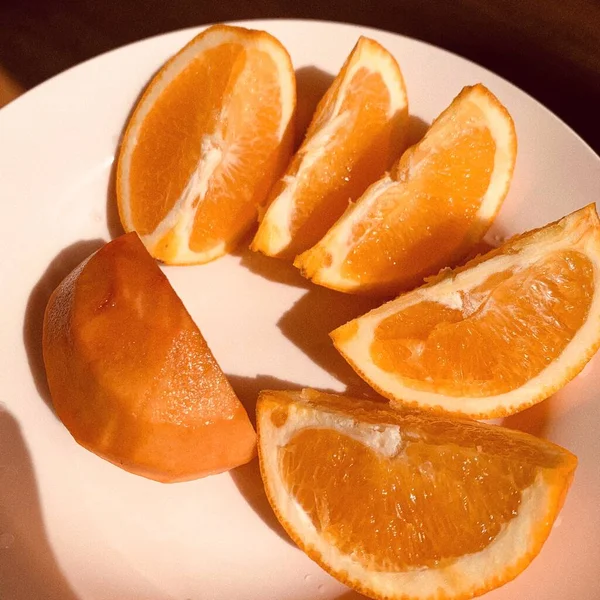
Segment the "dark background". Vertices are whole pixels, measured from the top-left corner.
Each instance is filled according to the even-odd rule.
[[[110,49],[153,35],[181,28],[218,21],[254,18],[312,18],[349,22],[381,28],[426,41],[457,53],[489,68],[522,88],[554,111],[600,154],[600,120],[597,115],[600,98],[600,0],[391,0],[387,2],[306,0],[38,0],[0,0],[0,64],[22,87],[29,88],[73,65]]]

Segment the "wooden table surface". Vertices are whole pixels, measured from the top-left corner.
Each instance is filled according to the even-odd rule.
[[[0,66],[0,108],[7,104],[19,96],[25,89],[9,74]]]
[[[186,0],[1,0],[0,5],[0,64],[6,72],[0,71],[0,103],[19,91],[15,84],[29,88],[73,65],[115,47],[153,35],[189,26],[234,19],[263,18],[313,18],[351,22],[393,31],[429,42],[455,52],[487,67],[511,81],[541,101],[564,120],[600,154],[600,120],[597,115],[600,98],[600,0],[396,0],[373,2],[366,0]],[[6,83],[6,73],[13,78]]]

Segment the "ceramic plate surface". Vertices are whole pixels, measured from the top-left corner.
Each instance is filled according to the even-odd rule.
[[[113,162],[123,125],[140,91],[160,65],[199,31],[186,30],[140,42],[89,61],[39,86],[0,112],[0,291],[0,599],[7,600],[305,600],[361,597],[330,578],[289,541],[276,522],[265,499],[256,461],[232,472],[184,484],[162,485],[124,472],[78,446],[52,412],[41,357],[40,335],[45,302],[62,277],[99,245],[120,233],[112,186]],[[489,235],[502,237],[550,222],[600,197],[600,159],[567,127],[532,98],[485,69],[432,46],[388,33],[338,23],[283,21],[252,21],[248,26],[269,31],[287,46],[297,70],[303,115],[308,113],[362,33],[377,39],[397,57],[406,79],[415,138],[465,85],[483,81],[508,108],[515,120],[520,147],[512,189]],[[367,302],[314,287],[281,263],[242,251],[204,266],[164,269],[250,413],[260,388],[309,386],[362,393],[365,388],[334,350],[326,333],[369,307]],[[580,463],[568,500],[542,553],[517,580],[485,597],[496,600],[519,599],[576,600],[600,598],[600,467],[600,398],[600,363],[595,359],[576,380],[554,397],[508,423],[558,442],[578,455]]]

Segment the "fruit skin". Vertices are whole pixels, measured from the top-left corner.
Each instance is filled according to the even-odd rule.
[[[444,293],[455,293],[463,289],[461,282],[483,282],[476,275],[495,261],[502,261],[504,269],[519,264],[519,255],[528,253],[528,247],[543,246],[552,244],[585,252],[586,257],[594,263],[594,287],[598,288],[600,265],[600,219],[594,204],[590,204],[552,223],[511,237],[500,246],[472,259],[465,264],[454,269],[443,269],[435,276],[426,279],[426,283],[417,289],[405,293],[375,309],[339,327],[329,334],[336,348],[358,375],[370,385],[380,395],[389,399],[392,405],[423,408],[438,413],[477,419],[491,419],[513,415],[547,399],[579,374],[600,348],[600,297],[597,291],[587,321],[577,334],[578,340],[572,340],[554,364],[559,363],[572,348],[574,357],[552,376],[533,386],[529,382],[509,392],[493,396],[471,397],[449,396],[439,393],[423,393],[418,389],[401,383],[401,390],[384,385],[373,375],[372,361],[359,360],[349,352],[349,346],[355,342],[360,330],[360,322],[387,311],[392,314],[394,307],[412,297],[419,296],[420,300],[440,301]],[[438,295],[430,293],[438,285],[445,291]],[[492,270],[486,272],[488,276],[494,274]]]
[[[235,249],[253,226],[268,200],[268,193],[273,184],[283,172],[292,155],[295,132],[296,100],[296,79],[291,57],[280,41],[268,32],[223,24],[218,24],[209,27],[197,35],[173,56],[156,72],[139,98],[131,113],[121,140],[116,173],[116,187],[117,207],[121,224],[126,232],[138,232],[151,255],[165,264],[176,265],[203,264],[214,260]],[[270,157],[255,174],[257,202],[243,214],[238,214],[234,230],[218,244],[202,251],[193,251],[189,246],[190,240],[180,232],[189,226],[193,227],[194,218],[190,224],[179,218],[156,239],[156,230],[144,235],[136,226],[131,214],[131,201],[129,189],[129,172],[132,154],[138,144],[137,131],[143,124],[144,119],[165,90],[162,86],[171,84],[189,65],[189,59],[198,48],[207,50],[228,42],[241,43],[247,47],[259,48],[265,43],[274,47],[288,74],[286,78],[286,89],[282,95],[288,97],[289,105],[283,109],[282,131],[277,148],[273,148]],[[221,122],[215,131],[204,131],[203,138],[198,140],[199,145],[207,140],[213,144],[219,138],[218,149],[222,150],[223,126]],[[237,193],[237,199],[243,203],[244,196]],[[172,71],[176,72],[174,78],[169,80]],[[177,68],[183,60],[183,68]],[[153,172],[147,175],[152,180]]]
[[[345,293],[381,296],[393,296],[421,285],[424,279],[444,268],[457,265],[483,237],[491,225],[508,193],[514,170],[517,152],[517,138],[513,120],[505,106],[482,84],[465,87],[453,101],[433,122],[422,140],[407,149],[389,171],[371,185],[355,202],[351,203],[320,241],[294,259],[294,263],[303,276],[322,286]],[[497,148],[491,184],[481,198],[480,205],[470,226],[459,209],[464,199],[459,198],[449,206],[444,206],[445,196],[428,195],[420,200],[421,215],[439,205],[438,213],[448,222],[465,220],[464,237],[460,243],[445,251],[438,248],[445,235],[435,231],[440,224],[427,221],[394,220],[393,211],[385,208],[390,204],[389,193],[397,192],[396,205],[407,200],[401,196],[412,189],[411,194],[416,197],[423,192],[423,171],[432,171],[425,166],[430,158],[413,159],[424,152],[423,147],[435,145],[430,139],[440,139],[452,118],[456,118],[462,107],[471,105],[481,112],[480,119],[487,118],[489,130],[494,133]],[[352,241],[354,229],[372,218],[379,210],[379,222],[368,227],[361,237],[380,232],[377,237],[380,244],[386,241],[379,236],[388,230],[411,234],[415,241],[403,250],[379,247],[378,254],[389,253],[395,267],[389,266],[387,273],[376,276],[355,273],[352,277],[343,271],[350,265],[365,258],[364,250],[353,256],[356,243],[360,244],[360,239]],[[419,265],[420,271],[407,272],[406,267],[412,268]],[[408,263],[402,262],[407,255],[412,256]],[[435,262],[427,264],[431,257],[436,257]],[[438,146],[443,150],[443,142],[437,141]],[[374,269],[373,258],[372,254],[370,269]],[[382,203],[381,197],[389,198]]]
[[[125,470],[161,482],[185,481],[224,471],[245,463],[255,456],[256,436],[248,417],[198,329],[163,273],[147,252],[136,233],[128,233],[107,244],[77,267],[54,291],[46,308],[43,333],[43,352],[49,386],[56,413],[79,444]]]
[[[529,543],[529,547],[500,574],[493,572],[496,565],[488,565],[484,572],[469,572],[465,569],[455,569],[451,564],[441,577],[447,578],[450,587],[461,591],[448,592],[441,586],[431,592],[421,593],[408,593],[399,586],[392,589],[387,585],[382,589],[377,590],[368,582],[356,577],[350,570],[350,560],[341,571],[330,564],[320,549],[308,544],[285,518],[276,499],[277,490],[269,478],[264,440],[267,436],[267,429],[284,426],[292,414],[316,408],[330,413],[346,414],[343,405],[346,401],[349,406],[356,405],[353,412],[360,420],[376,423],[378,412],[386,412],[385,404],[374,401],[324,393],[309,388],[299,391],[264,390],[260,392],[257,404],[257,423],[259,464],[267,498],[277,518],[294,543],[310,558],[333,577],[358,592],[375,600],[468,600],[482,595],[515,579],[538,555],[551,532],[554,523],[563,506],[574,476],[578,461],[577,457],[568,451],[549,442],[544,443],[553,446],[563,454],[563,463],[555,474],[548,474],[555,486],[548,495],[545,513],[539,524],[539,528],[531,539],[527,536],[516,541],[521,544]],[[419,410],[402,408],[398,410],[397,417],[388,421],[401,423],[403,416],[424,412]],[[470,419],[456,418],[455,423],[477,424],[483,429],[487,428],[501,430],[505,428],[475,422]],[[412,578],[410,583],[428,573],[426,569],[420,572],[407,572]],[[535,439],[534,436],[517,431],[512,431],[517,437]],[[464,585],[466,574],[470,577],[471,588]],[[373,578],[379,577],[377,571]]]
[[[261,213],[259,228],[250,246],[251,250],[291,261],[298,253],[306,251],[322,237],[344,211],[348,200],[359,197],[372,181],[382,175],[386,169],[390,168],[406,147],[408,116],[408,100],[403,74],[395,58],[377,41],[361,36],[337,75],[317,105],[303,142],[280,179],[272,187],[266,207]],[[351,134],[336,140],[340,123],[353,112],[342,109],[345,99],[354,97],[347,89],[356,74],[366,68],[373,74],[379,72],[388,86],[389,104],[387,122],[372,139],[365,139],[356,128],[361,122],[359,118],[350,129]],[[294,188],[307,178],[314,182],[321,180],[328,183],[315,195],[320,197],[307,218],[301,218],[302,224],[291,224],[297,211],[306,209]],[[340,173],[331,172],[331,166],[323,165],[319,159],[323,152],[337,158],[337,166],[342,168]],[[353,142],[352,138],[361,142],[363,148],[354,150],[355,154],[339,159]],[[362,95],[364,107],[372,106],[369,101]],[[383,156],[373,156],[375,150],[383,152]],[[314,188],[305,194],[315,196]],[[314,229],[311,233],[306,230],[307,225]],[[315,227],[321,230],[315,237]],[[338,183],[330,190],[332,181]],[[371,151],[365,153],[367,146]]]

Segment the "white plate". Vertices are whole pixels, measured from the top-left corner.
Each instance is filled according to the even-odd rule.
[[[41,358],[40,335],[45,301],[63,276],[101,243],[119,232],[111,189],[111,168],[121,129],[139,92],[155,70],[198,31],[187,30],[151,39],[104,55],[52,79],[0,111],[0,275],[2,298],[0,319],[0,596],[4,600],[298,600],[361,597],[331,579],[287,540],[268,508],[255,462],[233,472],[185,484],[163,485],[126,473],[78,446],[51,412]],[[465,85],[481,81],[498,96],[514,116],[519,140],[519,154],[514,184],[490,235],[504,235],[542,225],[597,199],[600,191],[600,159],[566,126],[534,100],[490,72],[446,52],[400,36],[359,27],[319,22],[255,21],[250,26],[270,31],[288,47],[300,78],[300,87],[316,97],[363,33],[380,41],[399,59],[406,81],[416,131],[420,120],[430,122]],[[220,363],[250,411],[259,388],[305,385],[344,391],[364,389],[330,344],[326,332],[366,308],[365,303],[306,284],[291,268],[242,251],[205,266],[164,270],[203,332]],[[560,394],[510,422],[545,436],[571,449],[581,458],[574,485],[554,531],[538,559],[516,581],[489,595],[489,599],[530,598],[572,600],[600,598],[600,520],[598,506],[600,495],[600,404],[595,397],[600,386],[600,367],[597,360]]]

